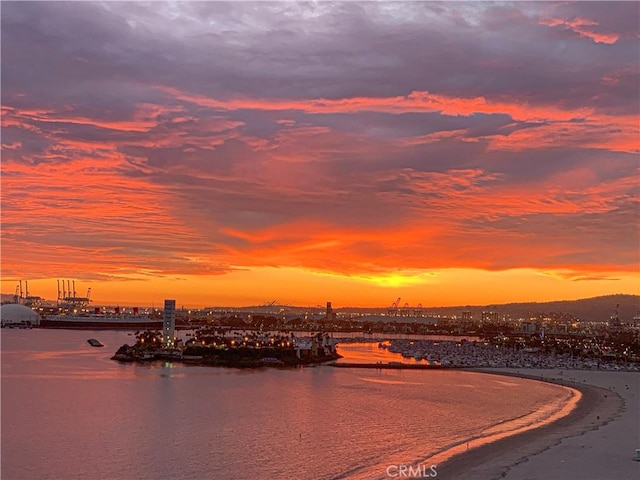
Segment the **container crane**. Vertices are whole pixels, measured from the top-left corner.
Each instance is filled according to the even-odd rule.
[[[389,307],[388,312],[389,315],[393,315],[394,316],[398,314],[398,310],[401,298],[402,297],[398,297],[394,303]]]

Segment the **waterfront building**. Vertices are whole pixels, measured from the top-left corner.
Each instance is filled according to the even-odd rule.
[[[493,310],[489,310],[487,311],[483,311],[481,316],[483,324],[488,323],[497,323],[499,319],[499,315],[497,311]]]
[[[163,335],[162,339],[163,343],[166,347],[173,347],[174,343],[175,333],[175,310],[176,302],[175,300],[165,299],[164,303],[163,322]]]
[[[333,322],[335,319],[335,315],[332,308],[332,304],[329,300],[326,303],[326,320],[329,322]]]
[[[20,304],[3,304],[0,308],[0,321],[2,327],[28,327],[40,324],[40,316],[32,309]]]
[[[521,325],[521,329],[523,333],[528,334],[533,334],[537,333],[540,327],[540,325],[534,322],[524,321]]]

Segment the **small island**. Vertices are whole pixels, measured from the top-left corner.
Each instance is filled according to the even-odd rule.
[[[133,346],[122,345],[111,359],[122,362],[146,362],[158,360],[169,360],[198,365],[243,368],[278,367],[292,367],[322,363],[336,360],[342,357],[335,350],[336,341],[325,333],[314,334],[309,337],[297,337],[278,332],[250,332],[234,331],[212,328],[204,328],[194,332],[190,339],[184,342],[174,339],[167,341],[159,331],[146,331],[136,334],[136,342]]]

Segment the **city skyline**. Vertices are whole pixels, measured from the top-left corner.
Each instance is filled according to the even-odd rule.
[[[83,294],[89,286],[97,304],[159,305],[164,298],[176,298],[179,306],[254,305],[276,300],[280,304],[385,307],[399,297],[413,305],[473,305],[573,299],[619,293],[640,294],[638,121],[639,89],[638,3],[632,2],[546,2],[542,3],[434,2],[188,2],[184,3],[2,2],[2,293],[13,294],[18,280],[28,280],[32,294],[55,300],[57,279],[74,279]]]

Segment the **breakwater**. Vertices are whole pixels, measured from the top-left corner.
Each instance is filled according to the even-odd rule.
[[[434,370],[453,369],[459,367],[437,365],[421,364],[410,364],[397,362],[381,363],[359,363],[337,362],[329,363],[330,366],[338,368],[350,368],[373,369],[386,369],[401,370],[405,369],[414,370]]]

